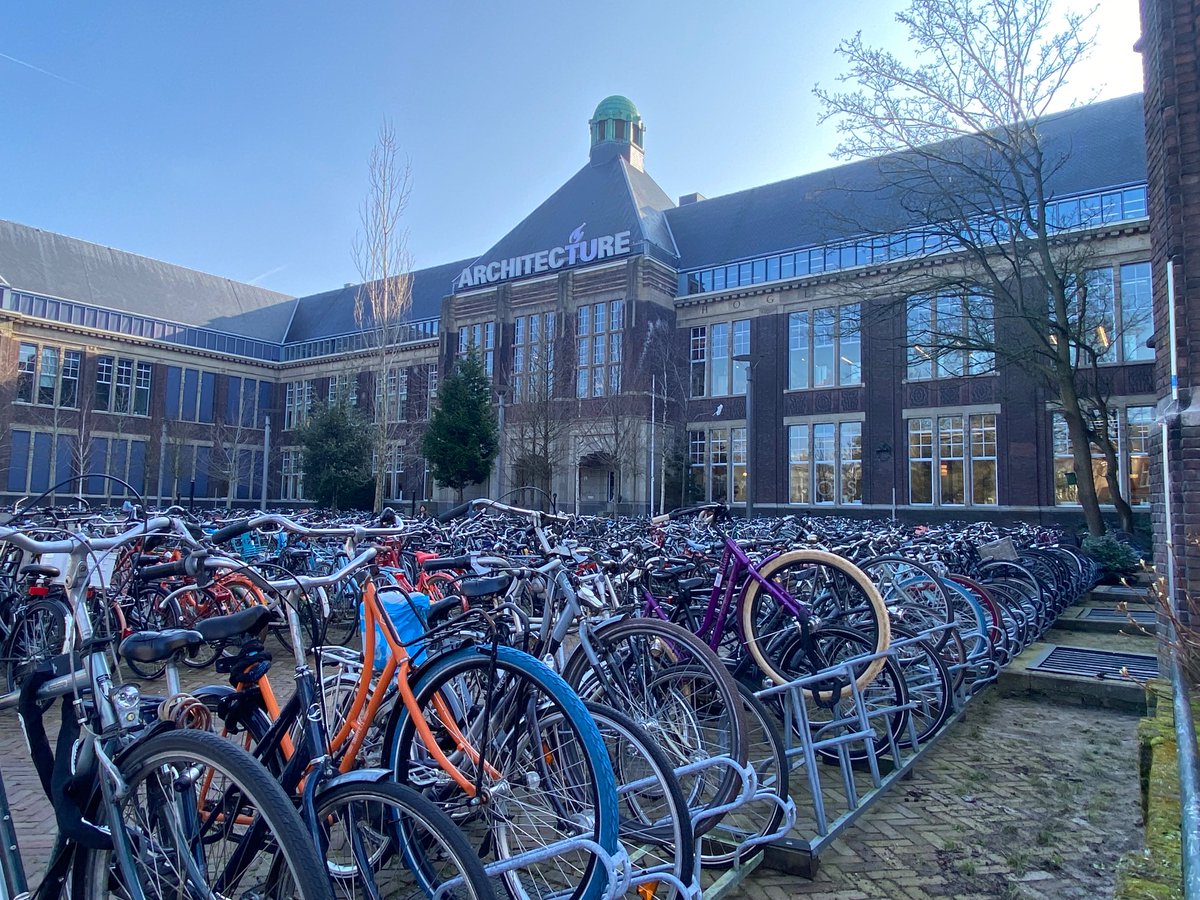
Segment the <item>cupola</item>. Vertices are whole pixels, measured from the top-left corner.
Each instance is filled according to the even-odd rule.
[[[615,155],[621,155],[636,168],[642,171],[644,156],[644,125],[635,105],[627,97],[614,95],[606,98],[599,103],[589,124],[591,142],[590,159],[595,164],[611,159]]]

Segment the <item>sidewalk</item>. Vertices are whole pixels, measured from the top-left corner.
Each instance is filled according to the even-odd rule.
[[[898,784],[824,853],[815,881],[759,869],[733,897],[743,900],[784,900],[797,896],[821,900],[925,900],[929,898],[1044,898],[1048,900],[1097,900],[1112,896],[1117,859],[1142,845],[1142,827],[1136,756],[1136,716],[1112,711],[1060,705],[1019,697],[1002,697],[992,691],[973,702],[967,719],[956,726],[915,770],[912,780]]]

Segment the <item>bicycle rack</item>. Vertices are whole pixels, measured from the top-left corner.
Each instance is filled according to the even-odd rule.
[[[921,701],[911,699],[902,705],[870,706],[855,680],[864,667],[880,657],[891,656],[904,671],[898,653],[915,642],[935,640],[943,633],[958,626],[951,624],[928,629],[908,638],[894,641],[885,653],[858,655],[820,672],[756,692],[756,696],[764,702],[782,704],[787,755],[791,764],[791,786],[793,797],[801,796],[805,814],[792,832],[770,848],[770,866],[810,876],[815,874],[821,852],[896,782],[906,777],[913,767],[963,714],[972,692],[963,690],[951,694],[952,711],[937,731],[920,741],[911,715],[906,715],[907,725],[899,738],[888,726],[877,730],[875,721],[915,711]],[[807,697],[836,678],[845,683],[844,694],[833,708],[813,704]],[[814,720],[813,709],[829,709],[833,718]],[[834,777],[824,774],[830,768],[837,770]]]

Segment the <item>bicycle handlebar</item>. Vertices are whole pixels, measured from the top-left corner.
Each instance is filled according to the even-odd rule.
[[[252,530],[257,530],[267,526],[274,526],[289,533],[307,537],[325,537],[352,538],[357,542],[378,537],[400,537],[409,534],[412,529],[353,526],[321,528],[312,528],[303,525],[285,516],[274,514],[263,514],[226,525],[211,537],[214,542],[227,540]]]
[[[333,573],[323,576],[296,576],[282,580],[264,582],[273,589],[279,591],[294,589],[298,587],[304,590],[309,590],[313,588],[329,586],[348,578],[354,572],[370,563],[376,557],[376,549],[368,548],[348,562],[344,567]]]
[[[710,513],[716,518],[721,517],[728,513],[728,508],[724,503],[715,502],[680,508],[662,515],[656,516],[651,519],[652,524],[663,524],[686,516]]]
[[[43,541],[32,538],[26,533],[29,529],[9,528],[0,528],[0,542],[8,542],[31,554],[71,554],[82,544],[87,546],[91,551],[106,551],[111,550],[137,538],[171,529],[177,520],[171,517],[159,516],[144,522],[138,522],[131,528],[113,537],[92,537],[81,533],[73,535],[69,538],[49,541]]]

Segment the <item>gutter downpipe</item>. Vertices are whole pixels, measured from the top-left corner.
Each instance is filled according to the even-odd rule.
[[[1179,390],[1178,381],[1174,259],[1169,259],[1167,273],[1167,292],[1170,348],[1171,405],[1168,413],[1162,417],[1161,426],[1167,569],[1167,587],[1171,613],[1168,623],[1168,645],[1173,691],[1173,709],[1176,734],[1181,796],[1181,864],[1185,900],[1200,900],[1200,781],[1198,777],[1196,733],[1191,708],[1189,687],[1180,657],[1175,621],[1185,615],[1177,596],[1171,473],[1168,441],[1169,421],[1179,416]]]

